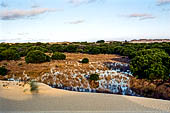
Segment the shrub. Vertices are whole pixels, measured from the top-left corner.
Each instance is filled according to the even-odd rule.
[[[53,44],[52,46],[51,44],[50,50],[52,50],[54,52],[64,52],[65,51],[65,47],[62,45],[57,44]]]
[[[47,52],[48,50],[39,46],[31,46],[33,47],[29,47],[26,52],[27,53],[31,52],[29,51],[39,50],[43,52]]]
[[[94,80],[95,81],[99,80],[99,75],[97,74],[91,74],[89,79],[90,81]]]
[[[140,79],[147,79],[151,80],[158,79],[162,79],[164,80],[169,78],[170,70],[169,71],[170,65],[170,58],[168,54],[163,51],[153,50],[149,49],[147,50],[142,50],[138,52],[137,51],[137,56],[136,56],[131,60],[130,67],[131,71],[133,74],[135,76]]]
[[[54,60],[65,60],[66,59],[66,55],[62,53],[58,52],[54,52],[51,58]]]
[[[3,66],[1,67],[0,68],[0,75],[5,76],[8,72],[8,70]]]
[[[0,53],[5,50],[7,49],[4,47],[0,47]]]
[[[0,61],[4,60],[3,59],[3,57],[0,53]]]
[[[11,49],[7,49],[7,50],[2,51],[0,57],[1,55],[2,59],[7,60],[19,60],[20,58],[20,56],[16,50]]]
[[[84,63],[89,63],[89,59],[87,58],[83,58],[81,62]]]
[[[95,43],[105,43],[105,41],[103,40],[99,40]]]
[[[72,53],[73,52],[77,52],[78,46],[76,45],[68,45],[67,47],[66,45],[65,51],[68,52]]]
[[[100,49],[98,47],[94,47],[90,49],[89,53],[92,54],[100,54]]]
[[[26,63],[36,63],[49,62],[50,61],[50,57],[41,51],[39,50],[33,50],[35,51],[30,51],[25,58]]]
[[[36,82],[35,81],[31,81],[30,84],[30,90],[32,93],[36,92],[34,93],[38,93],[38,86]]]

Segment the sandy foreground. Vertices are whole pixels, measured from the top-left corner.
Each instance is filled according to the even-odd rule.
[[[90,112],[90,113],[94,112],[98,113],[103,112],[107,112],[138,113],[153,113],[170,113],[170,101],[164,100],[146,98],[129,96],[118,95],[110,94],[92,93],[78,92],[68,91],[59,89],[55,89],[50,87],[49,86],[42,83],[38,83],[39,89],[39,93],[37,94],[32,94],[29,90],[29,85],[25,85],[24,88],[22,83],[5,81],[0,81],[0,113],[52,113],[59,112],[63,113],[78,112],[82,113],[86,112]]]

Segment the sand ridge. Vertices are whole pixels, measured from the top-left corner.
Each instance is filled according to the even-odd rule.
[[[140,112],[145,111],[154,112],[159,111],[164,113],[166,112],[170,112],[170,101],[155,99],[137,97],[127,96],[118,95],[110,94],[92,93],[78,92],[68,91],[60,89],[56,89],[52,88],[47,85],[42,83],[38,83],[39,89],[39,93],[37,94],[33,94],[28,90],[24,92],[25,88],[29,88],[29,86],[25,87],[17,85],[19,84],[18,82],[8,81],[0,81],[0,111],[53,111],[104,111],[131,112]],[[8,88],[1,86],[4,84],[8,84]]]

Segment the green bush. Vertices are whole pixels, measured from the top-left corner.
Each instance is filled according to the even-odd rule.
[[[77,52],[78,46],[76,45],[67,45],[65,49],[66,52],[71,52],[69,53],[76,52]]]
[[[99,75],[97,74],[91,74],[89,80],[91,81],[92,80],[96,81],[99,80]]]
[[[0,53],[0,61],[4,60],[3,59],[3,57]]]
[[[4,47],[0,47],[0,53],[5,50],[7,49]]]
[[[137,56],[136,56],[131,60],[130,65],[131,73],[132,71],[133,75],[140,79],[147,79],[151,80],[158,79],[162,79],[164,80],[169,78],[170,70],[169,71],[170,65],[170,58],[168,54],[163,51],[159,50],[151,49],[148,49],[144,50],[139,50],[141,51],[137,52]]]
[[[0,75],[5,76],[8,72],[8,70],[3,66],[1,67],[0,68]]]
[[[3,60],[19,60],[20,59],[20,56],[16,50],[13,50],[13,49],[7,49],[7,50],[2,51],[0,57],[2,57]],[[1,59],[1,58],[0,58]]]
[[[33,47],[29,47],[26,52],[27,53],[31,52],[29,51],[39,50],[43,52],[48,52],[48,50],[39,46],[31,46]]]
[[[90,54],[100,54],[100,49],[97,47],[92,47],[89,51]]]
[[[65,60],[66,59],[66,55],[62,53],[58,52],[54,52],[51,58],[54,60]]]
[[[41,51],[39,50],[33,50],[35,51],[30,51],[25,58],[26,63],[36,63],[49,62],[50,61],[50,57]]]
[[[84,63],[89,63],[89,59],[87,58],[83,58],[81,62]]]
[[[64,52],[65,51],[65,47],[62,45],[57,44],[53,44],[52,46],[51,44],[50,50],[54,52]]]
[[[30,84],[30,91],[33,93],[38,93],[38,87],[37,82],[33,81],[31,81]]]
[[[95,43],[105,43],[105,41],[103,40],[99,40]]]

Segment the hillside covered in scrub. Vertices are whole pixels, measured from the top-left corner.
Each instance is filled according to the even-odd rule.
[[[42,82],[54,87],[63,88],[68,90],[85,91],[85,90],[90,91],[111,93],[115,93],[132,95],[138,95],[157,98],[170,99],[170,43],[140,43],[140,44],[124,42],[111,42],[106,44],[104,40],[100,40],[94,43],[84,42],[77,42],[56,44],[44,43],[36,42],[38,43],[14,43],[16,44],[2,43],[0,45],[0,78],[10,80],[14,79],[25,80],[35,79],[40,82]]]

